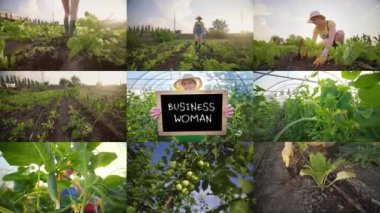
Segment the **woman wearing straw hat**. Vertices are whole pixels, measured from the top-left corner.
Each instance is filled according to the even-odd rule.
[[[193,32],[194,35],[196,40],[196,47],[199,48],[203,42],[203,37],[206,31],[203,22],[201,21],[203,17],[197,16],[196,19],[197,20],[194,25]]]
[[[201,78],[197,77],[195,77],[191,74],[186,74],[181,78],[174,82],[173,87],[174,87],[176,91],[186,91],[197,90],[201,90],[202,86],[202,82]],[[182,142],[199,142],[204,140],[206,136],[176,136],[175,139]],[[233,116],[234,112],[234,108],[229,104],[225,107],[224,111],[224,115],[226,118],[230,118]],[[153,107],[150,111],[150,115],[153,119],[157,119],[160,116],[161,112],[160,107]]]
[[[334,22],[330,20],[326,20],[325,16],[324,16],[318,11],[314,11],[310,13],[310,17],[308,21],[308,23],[312,23],[316,25],[313,31],[313,40],[316,41],[318,36],[319,35],[323,40],[324,48],[320,56],[315,60],[313,64],[317,66],[320,66],[325,64],[327,60],[327,59],[329,48],[337,46],[338,42],[342,44],[343,44],[344,40],[344,32],[341,30],[336,31],[336,26]]]

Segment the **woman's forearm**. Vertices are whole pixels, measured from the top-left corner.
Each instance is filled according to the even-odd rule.
[[[329,48],[325,46],[323,50],[322,49],[321,57],[327,58],[329,50]]]

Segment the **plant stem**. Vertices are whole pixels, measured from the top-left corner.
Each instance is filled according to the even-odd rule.
[[[39,191],[40,177],[40,166],[38,166],[38,171],[37,186],[37,210],[41,209],[40,208],[39,195]]]
[[[293,122],[289,124],[280,131],[275,137],[273,141],[273,142],[277,142],[277,141],[286,130],[292,126],[300,122],[307,121],[320,121],[324,122],[322,120],[315,118],[317,117],[312,117],[310,118],[302,118]]]

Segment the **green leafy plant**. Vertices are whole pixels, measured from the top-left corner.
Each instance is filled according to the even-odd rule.
[[[96,149],[101,143],[28,143],[0,143],[0,150],[5,161],[10,165],[19,167],[16,172],[9,173],[3,176],[3,180],[13,182],[14,186],[9,188],[5,185],[0,186],[0,208],[2,212],[6,209],[13,210],[10,212],[24,212],[28,211],[39,212],[55,212],[71,209],[74,205],[81,204],[77,212],[83,212],[86,205],[96,196],[102,198],[101,212],[120,212],[125,211],[125,191],[123,187],[125,183],[125,178],[117,175],[109,175],[103,178],[95,174],[95,169],[101,167],[107,166],[117,158],[116,154],[111,152],[97,152]],[[69,168],[73,169],[80,180],[81,190],[76,201],[71,201],[57,210],[55,203],[59,198],[58,194],[64,189],[70,187],[71,181],[60,179],[61,172]],[[19,157],[22,154],[23,158]]]
[[[336,174],[336,178],[335,179],[330,182],[332,183],[327,184],[328,177],[332,172],[336,171],[339,167],[343,165],[344,161],[342,160],[338,160],[334,162],[331,162],[331,160],[327,159],[324,155],[320,153],[315,153],[317,154],[311,154],[310,157],[310,165],[306,165],[302,170],[301,168],[300,175],[303,176],[311,176],[314,180],[316,182],[317,186],[323,189],[332,185],[336,181],[355,177],[355,174],[350,172],[345,171],[341,171]]]
[[[54,125],[55,121],[59,116],[58,111],[57,113],[56,109],[54,109],[50,111],[46,120],[46,121],[40,124],[42,129],[40,133],[37,136],[38,141],[42,142],[45,141],[46,141],[46,139],[51,130],[55,129],[54,128]]]
[[[118,28],[113,30],[109,27],[103,25],[99,19],[90,13],[86,13],[84,18],[78,19],[77,24],[77,32],[67,43],[67,45],[70,50],[69,57],[73,58],[81,53],[85,53],[89,56],[96,56],[104,60],[120,66],[125,65],[126,51],[126,29],[123,27]]]
[[[66,127],[64,127],[64,131],[66,131],[70,132],[72,141],[73,140],[83,140],[93,132],[93,126],[89,123],[84,120],[84,118],[80,117],[79,111],[75,110],[70,104],[69,108],[69,112],[70,118],[69,116],[70,121]]]
[[[16,59],[13,55],[9,56],[4,56],[5,41],[4,40],[0,38],[0,69],[4,69],[6,70],[11,69],[14,65],[16,61]]]
[[[342,156],[348,159],[348,161],[352,162],[356,164],[360,164],[361,166],[366,167],[372,163],[376,163],[380,166],[380,146],[375,144],[364,142],[366,143],[356,143],[348,144],[343,147],[343,151]]]

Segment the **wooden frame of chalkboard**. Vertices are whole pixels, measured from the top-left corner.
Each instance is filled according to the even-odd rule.
[[[157,105],[161,110],[161,114],[158,119],[158,132],[159,136],[195,135],[226,135],[227,131],[227,119],[224,115],[224,110],[228,103],[228,92],[225,90],[199,90],[195,91],[156,91],[156,99]],[[173,124],[174,120],[168,120],[173,114],[169,113],[167,107],[162,104],[172,101],[180,101],[183,103],[187,101],[191,102],[190,100],[197,101],[192,104],[198,104],[198,109],[204,107],[203,110],[207,108],[209,112],[212,108],[206,104],[212,105],[205,100],[213,100],[215,110],[204,116],[198,112],[191,117],[198,121],[204,121],[201,124],[183,125],[183,123]],[[185,104],[182,105],[182,109],[189,105]],[[181,115],[177,117],[184,116],[184,112],[180,112]],[[179,107],[178,102],[176,107]],[[207,121],[210,121],[208,125]],[[189,116],[186,117],[188,120]],[[216,120],[216,122],[212,122]]]

